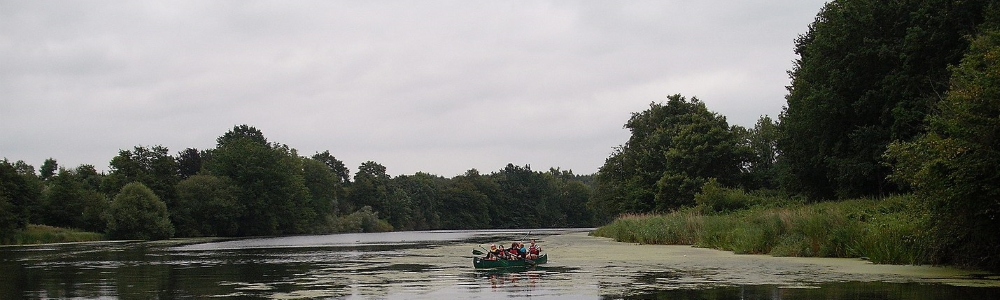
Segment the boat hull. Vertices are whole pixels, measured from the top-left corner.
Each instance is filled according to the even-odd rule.
[[[543,254],[538,258],[534,260],[488,260],[478,257],[474,258],[473,263],[474,267],[478,269],[493,268],[515,268],[532,267],[539,264],[543,264],[547,262],[547,254]]]

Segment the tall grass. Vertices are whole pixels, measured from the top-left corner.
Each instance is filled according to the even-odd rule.
[[[18,245],[34,244],[53,243],[78,242],[84,242],[106,240],[105,236],[99,233],[41,225],[28,224],[25,230],[15,234],[13,244]]]
[[[924,230],[927,223],[909,195],[878,199],[861,199],[811,204],[788,201],[781,205],[751,205],[741,210],[730,210],[740,205],[724,205],[728,209],[722,212],[695,207],[664,214],[624,215],[611,223],[594,231],[593,235],[613,238],[618,241],[651,244],[679,244],[727,250],[742,254],[769,254],[778,256],[827,257],[863,257],[877,263],[902,264],[919,264],[928,262],[929,245]],[[761,199],[750,199],[755,202],[767,202]]]

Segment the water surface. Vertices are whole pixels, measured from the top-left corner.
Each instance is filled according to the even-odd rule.
[[[0,247],[0,299],[66,298],[89,299],[128,298],[132,299],[235,298],[290,299],[340,298],[353,299],[501,299],[526,297],[536,299],[920,299],[993,298],[1000,294],[997,276],[946,268],[907,266],[882,266],[852,259],[776,258],[767,256],[743,255],[685,246],[661,246],[628,244],[588,236],[585,229],[516,231],[443,231],[324,235],[204,241],[192,240],[160,242],[116,242],[10,247]],[[477,270],[472,267],[472,251],[493,242],[509,242],[535,237],[549,255],[549,263],[532,269],[512,270]]]

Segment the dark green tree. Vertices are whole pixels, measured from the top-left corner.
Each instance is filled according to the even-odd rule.
[[[39,196],[39,191],[32,186],[26,176],[18,173],[17,169],[5,159],[0,160],[0,244],[9,243],[13,242],[14,237],[17,233],[25,228],[29,219],[29,215],[28,204],[36,201]],[[31,176],[36,176],[32,171]]]
[[[355,175],[350,194],[351,202],[358,207],[369,206],[384,219],[391,214],[386,212],[390,193],[389,185],[390,177],[386,173],[386,167],[373,161],[366,161],[360,165],[358,170]]]
[[[744,158],[738,145],[737,137],[730,129],[725,117],[708,110],[704,104],[695,97],[689,101],[680,95],[669,96],[666,104],[651,103],[648,110],[633,114],[625,126],[633,133],[626,144],[618,148],[606,161],[595,178],[595,188],[590,207],[600,212],[599,219],[604,220],[622,213],[666,211],[694,204],[694,195],[709,178],[716,178],[721,182],[731,185],[737,183]]]
[[[187,148],[177,154],[176,160],[178,167],[178,174],[180,179],[186,179],[197,174],[201,170],[203,163],[201,155],[202,154],[199,150],[192,148]]]
[[[894,143],[886,155],[894,161],[894,178],[913,187],[930,213],[936,240],[936,257],[946,262],[1000,271],[1000,236],[996,231],[1000,226],[1000,161],[1000,5],[992,4],[990,11],[994,13],[983,26],[983,33],[974,39],[967,54],[953,71],[950,90],[946,98],[938,104],[938,113],[931,116],[928,132],[912,142]]]
[[[40,178],[47,181],[48,180],[55,175],[56,171],[58,171],[58,164],[56,160],[52,158],[47,158],[43,163],[40,169]]]
[[[206,168],[213,176],[227,177],[235,187],[238,201],[243,209],[240,218],[238,235],[248,236],[303,233],[308,229],[310,220],[314,220],[316,212],[311,210],[308,204],[309,192],[305,185],[302,173],[302,160],[294,150],[285,145],[270,143],[258,129],[245,125],[240,125],[217,139],[217,147],[209,152],[209,159]]]
[[[171,211],[171,218],[175,226],[177,236],[185,237],[206,236],[236,236],[239,231],[239,220],[242,214],[243,208],[237,201],[236,188],[225,178],[208,175],[193,175],[177,184],[178,199],[176,208]]]
[[[885,179],[890,170],[881,158],[888,144],[896,140],[910,140],[923,131],[925,116],[948,88],[949,65],[957,64],[968,44],[966,39],[981,21],[986,0],[959,1],[933,0],[906,1],[841,0],[828,2],[810,26],[808,32],[797,39],[795,51],[799,56],[790,72],[792,82],[787,97],[787,106],[780,118],[781,138],[778,145],[790,176],[784,176],[783,188],[817,199],[845,198],[893,193],[900,189]]]
[[[441,209],[442,213],[440,215],[442,229],[479,229],[490,228],[490,223],[489,197],[479,191],[473,181],[476,180],[464,175],[452,178],[440,192]]]
[[[124,186],[111,203],[106,215],[108,236],[114,239],[158,240],[170,238],[173,234],[174,229],[169,219],[166,204],[158,198],[153,191],[141,183],[134,182]]]
[[[127,184],[134,182],[140,182],[155,192],[161,200],[172,206],[176,195],[175,186],[180,180],[177,161],[168,154],[169,150],[162,146],[156,146],[149,148],[137,145],[133,150],[120,150],[118,155],[111,160],[109,173],[102,182],[102,190],[109,195],[113,195]]]

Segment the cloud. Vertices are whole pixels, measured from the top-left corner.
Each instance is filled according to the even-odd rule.
[[[175,152],[190,147],[202,149],[214,147],[215,139],[239,123],[259,127],[269,139],[298,149],[303,156],[327,150],[353,167],[371,159],[386,166],[391,174],[426,172],[451,177],[474,167],[488,173],[511,163],[542,169],[560,167],[582,174],[595,172],[613,148],[629,138],[622,126],[630,115],[674,93],[698,97],[735,124],[752,125],[761,114],[777,115],[782,105],[794,38],[806,30],[823,1],[637,1],[621,2],[565,1],[431,1],[427,2],[353,1],[207,1],[81,2],[5,1],[0,12],[0,100],[0,156],[37,165],[53,156],[65,167],[89,163],[103,170],[119,149],[163,144]]]

